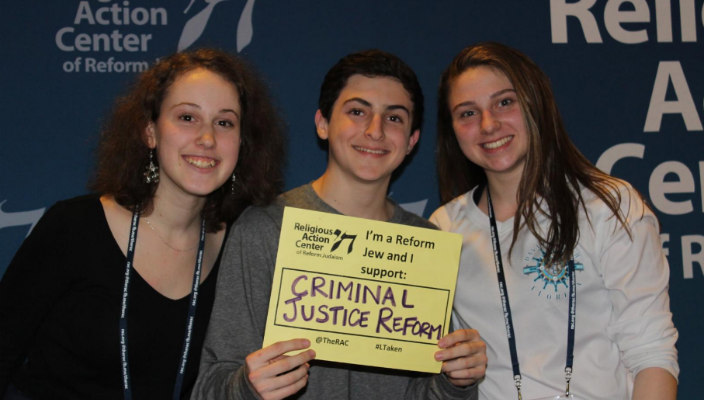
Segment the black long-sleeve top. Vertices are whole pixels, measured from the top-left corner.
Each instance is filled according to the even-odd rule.
[[[0,284],[0,398],[9,384],[14,384],[22,392],[34,398],[82,398],[121,399],[123,395],[119,334],[119,320],[126,259],[113,237],[97,196],[84,196],[59,202],[48,210],[22,245],[11,262]],[[130,286],[128,312],[128,354],[134,399],[171,398],[185,333],[189,296],[176,300],[169,299],[157,292],[133,270]],[[182,397],[187,397],[196,378],[201,349],[213,303],[217,271],[220,260],[219,256],[212,271],[200,286],[194,330],[185,374]]]

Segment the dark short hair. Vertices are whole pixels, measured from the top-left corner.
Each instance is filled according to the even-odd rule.
[[[266,205],[280,192],[283,185],[284,141],[284,126],[269,97],[268,90],[256,73],[244,60],[221,50],[211,49],[199,49],[192,51],[176,53],[159,60],[139,77],[129,92],[117,100],[107,124],[103,128],[97,152],[97,166],[94,179],[89,187],[98,193],[112,195],[120,205],[132,210],[139,208],[149,213],[157,184],[145,184],[143,174],[148,162],[149,149],[146,142],[145,129],[149,123],[158,119],[162,103],[169,88],[178,77],[194,69],[201,68],[214,72],[233,84],[237,91],[242,110],[241,125],[241,144],[235,172],[237,179],[235,185],[228,181],[208,196],[203,212],[209,232],[221,229],[222,224],[231,222],[250,204]]]
[[[390,77],[398,80],[408,93],[413,104],[411,127],[411,132],[421,128],[423,120],[424,106],[424,99],[421,87],[415,73],[406,63],[396,56],[387,52],[376,49],[372,49],[350,54],[339,60],[327,73],[321,86],[318,106],[323,117],[329,120],[331,115],[333,106],[340,93],[346,85],[349,78],[354,75],[362,75],[368,77]]]

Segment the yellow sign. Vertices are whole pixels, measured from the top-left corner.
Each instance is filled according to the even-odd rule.
[[[281,340],[308,337],[318,359],[338,362],[435,373],[440,373],[441,363],[434,359],[438,340],[448,333],[462,241],[462,235],[435,230],[287,207],[284,213],[264,342],[266,346]]]

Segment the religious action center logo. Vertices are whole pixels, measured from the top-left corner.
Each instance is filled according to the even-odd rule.
[[[196,12],[188,19],[184,26],[179,39],[177,49],[179,51],[185,50],[198,40],[203,33],[211,17],[216,6],[226,0],[202,0],[197,3],[206,3],[205,7]],[[241,13],[238,21],[236,33],[236,46],[237,52],[241,52],[251,41],[253,37],[253,32],[252,17],[255,0],[247,0]],[[191,0],[184,11],[184,14],[189,14],[196,0]]]

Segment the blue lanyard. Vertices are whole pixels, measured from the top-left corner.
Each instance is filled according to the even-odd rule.
[[[140,213],[137,211],[133,212],[126,258],[120,324],[121,365],[122,369],[124,400],[132,400],[132,389],[130,380],[127,345],[128,340],[127,329],[127,317],[130,276],[133,263]],[[183,346],[173,394],[173,400],[179,399],[183,382],[188,355],[192,337],[202,265],[205,241],[205,220],[201,220],[201,225],[198,251],[196,259],[192,290],[189,297],[190,302]]]
[[[505,319],[506,328],[514,377],[514,381],[517,391],[519,400],[522,400],[521,389],[521,375],[520,371],[512,317],[504,273],[497,227],[489,189],[487,185],[487,197],[492,243],[500,296]],[[572,374],[576,315],[576,290],[575,269],[574,260],[571,258],[568,264],[569,288],[567,351],[565,370],[566,389],[565,394],[570,396],[570,383]]]

